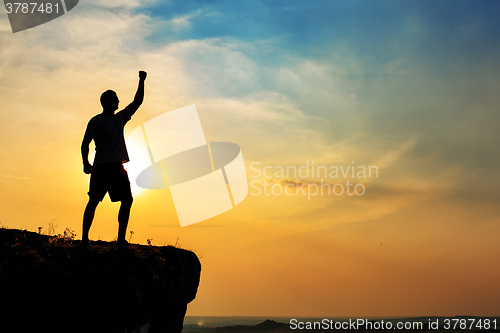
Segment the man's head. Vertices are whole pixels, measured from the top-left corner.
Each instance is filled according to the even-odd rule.
[[[100,100],[102,107],[106,110],[110,110],[114,111],[118,109],[119,100],[116,94],[113,90],[107,90],[101,95]]]

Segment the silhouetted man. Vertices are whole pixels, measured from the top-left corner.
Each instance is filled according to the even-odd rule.
[[[125,125],[143,102],[144,94],[144,82],[148,73],[140,71],[138,88],[134,100],[124,110],[114,113],[118,108],[119,100],[115,92],[111,90],[105,91],[100,98],[103,109],[102,113],[95,116],[89,121],[81,146],[84,173],[91,174],[88,196],[89,200],[84,213],[83,219],[82,246],[89,246],[88,236],[97,206],[108,192],[112,202],[121,201],[118,217],[119,226],[117,243],[117,247],[126,247],[128,243],[125,238],[131,207],[133,200],[128,175],[123,166],[129,159],[123,133]],[[93,139],[95,143],[96,151],[93,166],[88,162],[89,145]]]

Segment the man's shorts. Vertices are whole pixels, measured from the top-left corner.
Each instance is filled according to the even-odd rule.
[[[98,163],[93,165],[90,181],[89,190],[88,194],[90,198],[96,199],[102,201],[106,193],[108,193],[112,202],[121,201],[127,199],[132,198],[130,183],[127,172],[121,162],[113,162],[109,163]]]

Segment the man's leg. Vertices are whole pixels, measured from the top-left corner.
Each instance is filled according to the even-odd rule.
[[[84,212],[83,221],[82,242],[88,242],[89,240],[88,235],[89,237],[89,231],[92,224],[95,213],[96,208],[99,203],[99,200],[91,198],[89,198],[89,200]]]
[[[121,201],[121,204],[118,216],[119,228],[118,233],[118,237],[117,242],[122,243],[127,240],[125,239],[130,213],[131,206],[133,201],[133,199],[130,195],[130,197]]]

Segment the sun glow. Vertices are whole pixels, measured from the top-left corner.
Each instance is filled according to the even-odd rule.
[[[139,187],[136,183],[136,179],[139,174],[144,170],[144,161],[142,161],[143,158],[141,152],[142,147],[138,144],[132,139],[127,140],[127,150],[129,155],[130,161],[126,163],[124,163],[124,167],[128,174],[131,185],[131,189],[134,196],[142,192],[145,188]]]

